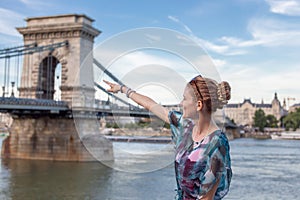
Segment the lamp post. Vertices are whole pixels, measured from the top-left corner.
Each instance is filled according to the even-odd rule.
[[[11,82],[12,89],[11,93],[11,97],[14,97],[14,90],[15,82]]]

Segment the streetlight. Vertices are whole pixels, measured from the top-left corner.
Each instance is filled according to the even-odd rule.
[[[11,82],[12,89],[11,93],[11,97],[14,97],[14,90],[15,82]]]

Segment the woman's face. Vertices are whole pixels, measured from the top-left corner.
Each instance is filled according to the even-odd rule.
[[[183,112],[183,118],[190,118],[194,119],[199,117],[197,110],[197,103],[195,101],[195,97],[193,96],[194,92],[193,94],[192,88],[188,87],[186,87],[184,91],[183,98],[183,99],[180,104],[182,106]]]

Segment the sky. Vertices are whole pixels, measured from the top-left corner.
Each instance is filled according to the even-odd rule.
[[[276,91],[279,99],[283,103],[283,99],[294,98],[295,100],[286,101],[290,105],[300,102],[300,54],[300,0],[190,0],[186,1],[178,0],[153,0],[149,1],[125,0],[113,1],[95,0],[91,1],[81,0],[53,0],[49,1],[35,0],[0,0],[0,47],[18,45],[22,43],[22,36],[16,31],[15,27],[24,27],[26,23],[24,19],[31,17],[66,14],[84,14],[94,19],[93,26],[102,32],[95,40],[95,48],[114,37],[127,31],[149,27],[161,28],[176,32],[186,36],[199,45],[210,58],[222,80],[228,81],[232,89],[232,96],[229,103],[242,103],[245,98],[250,98],[252,102],[259,103],[263,101],[270,104]],[[174,66],[173,71],[178,69],[178,73],[184,73],[183,69],[192,69],[186,61],[168,52],[145,50],[127,54],[114,64],[129,66],[134,64],[140,67],[151,65],[155,67]],[[153,90],[149,90],[150,96],[164,96],[164,92],[158,93],[156,92],[163,87],[158,83],[151,86]],[[112,65],[110,69],[112,73],[120,76],[118,67]],[[144,89],[150,86],[146,84],[139,87]],[[128,68],[127,73],[134,71]],[[122,72],[125,79],[126,72]],[[163,98],[157,101],[166,101]]]

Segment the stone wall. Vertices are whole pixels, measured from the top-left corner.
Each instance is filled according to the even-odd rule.
[[[93,151],[93,157],[87,150],[79,136],[73,119],[63,118],[52,118],[45,116],[34,118],[29,118],[15,117],[12,125],[9,131],[9,136],[3,141],[2,148],[2,158],[34,159],[41,160],[70,161],[95,161],[95,158],[105,160],[113,160],[113,154],[112,145],[99,135],[99,137],[95,137],[96,133],[93,134],[94,148],[97,149],[97,156]]]

